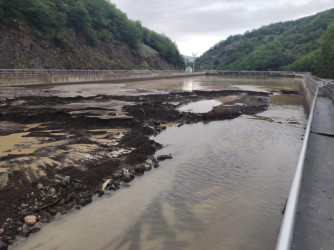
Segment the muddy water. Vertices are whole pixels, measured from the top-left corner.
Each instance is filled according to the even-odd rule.
[[[12,249],[273,249],[276,241],[281,221],[281,211],[284,205],[300,151],[304,131],[305,117],[300,96],[272,96],[272,104],[267,111],[255,116],[243,116],[233,120],[185,125],[179,128],[172,126],[153,139],[166,146],[157,154],[172,153],[173,159],[160,163],[160,168],[145,173],[145,176],[136,178],[129,187],[107,195],[84,208],[74,212],[69,216],[59,217],[56,221],[45,226],[42,231],[15,245]],[[295,85],[291,84],[285,89],[295,89]],[[253,88],[263,88],[254,84]]]

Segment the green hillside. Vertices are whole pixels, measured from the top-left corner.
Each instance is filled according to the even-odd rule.
[[[323,77],[334,78],[334,8],[311,16],[299,19],[295,21],[282,22],[273,24],[239,35],[230,36],[225,40],[220,42],[202,55],[197,62],[198,67],[202,69],[231,70],[281,70],[304,71],[310,71],[315,74]]]
[[[140,50],[144,45],[149,47],[156,51],[163,60],[176,67],[184,67],[184,61],[175,44],[168,37],[161,35],[142,26],[139,21],[133,21],[128,19],[126,14],[117,9],[115,5],[105,0],[0,0],[0,23],[7,27],[13,27],[12,22],[15,20],[19,22],[21,29],[25,25],[38,31],[47,41],[52,43],[58,48],[65,50],[73,45],[76,40],[83,38],[81,42],[92,47],[102,47],[108,44],[126,45],[134,56],[140,55]]]

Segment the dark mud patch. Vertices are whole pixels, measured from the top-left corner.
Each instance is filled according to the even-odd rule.
[[[148,138],[166,129],[162,125],[167,123],[184,124],[228,119],[232,119],[243,114],[252,115],[266,110],[269,104],[269,94],[260,92],[229,90],[221,91],[204,91],[184,92],[174,91],[168,94],[159,94],[140,96],[102,96],[65,98],[50,96],[29,96],[0,99],[0,115],[1,137],[25,132],[20,143],[11,145],[7,150],[12,153],[4,153],[0,160],[0,233],[0,240],[10,244],[14,241],[17,235],[27,237],[31,231],[24,226],[24,217],[31,214],[38,216],[40,221],[47,222],[51,220],[56,213],[65,213],[74,207],[79,208],[91,202],[93,194],[104,195],[101,186],[106,180],[113,179],[107,186],[112,190],[116,190],[122,182],[130,182],[136,173],[136,165],[147,162],[162,146]],[[179,107],[190,102],[220,98],[232,95],[238,96],[238,100],[222,104],[213,108],[210,112],[204,113],[178,112]],[[95,110],[106,110],[115,111],[115,115],[107,118],[97,113],[91,113]],[[114,107],[119,102],[125,103],[121,109]],[[75,106],[75,113],[71,112],[71,106]],[[101,104],[102,108],[96,107],[96,103]],[[28,128],[27,124],[36,124]],[[34,150],[28,151],[32,146]],[[154,158],[152,162],[157,163]]]

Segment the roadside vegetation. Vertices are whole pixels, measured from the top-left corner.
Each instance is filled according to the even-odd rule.
[[[334,8],[330,10],[311,16],[292,21],[276,23],[248,32],[242,35],[237,35],[231,36],[217,44],[201,56],[197,62],[198,67],[202,69],[231,70],[274,70],[307,71],[325,78],[334,78]]]
[[[84,36],[88,43],[92,46],[97,46],[101,43],[119,43],[128,45],[134,55],[138,53],[142,43],[156,50],[165,61],[178,67],[183,67],[184,63],[183,59],[177,48],[176,44],[167,37],[143,27],[139,21],[133,21],[127,18],[127,15],[121,11],[113,4],[105,0],[7,0],[0,0],[0,21],[14,20],[31,25],[38,29],[44,37],[52,41],[60,47],[66,47],[71,40],[70,37],[73,37],[73,33]]]

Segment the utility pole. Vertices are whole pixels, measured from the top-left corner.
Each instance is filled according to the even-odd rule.
[[[193,66],[193,72],[195,72],[195,62],[197,54],[198,53],[193,52],[192,55],[194,57]]]

